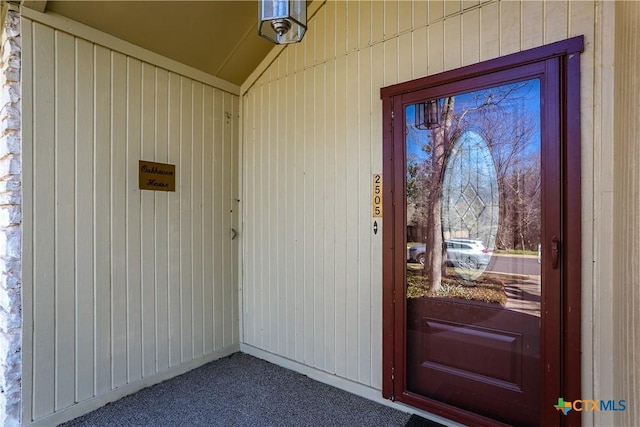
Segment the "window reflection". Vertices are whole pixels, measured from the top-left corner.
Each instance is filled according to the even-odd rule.
[[[530,80],[429,101],[437,104],[438,126],[424,126],[416,122],[418,104],[407,106],[405,116],[406,126],[407,252],[408,297],[435,295],[494,304],[503,307],[530,311],[538,316],[540,265],[537,258],[540,237],[540,163],[539,80]],[[535,303],[527,307],[521,302],[527,299]]]

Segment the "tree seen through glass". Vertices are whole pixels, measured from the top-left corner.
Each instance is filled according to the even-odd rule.
[[[406,180],[408,260],[414,263],[408,271],[409,286],[435,293],[454,282],[475,281],[483,274],[494,252],[536,254],[539,246],[540,226],[540,81],[533,79],[439,99],[439,124],[428,129],[417,126],[414,120],[415,105],[407,106],[405,112],[406,138]],[[472,244],[483,245],[484,249],[471,256],[465,250]]]

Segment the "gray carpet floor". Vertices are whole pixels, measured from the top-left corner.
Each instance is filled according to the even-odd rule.
[[[405,426],[411,420],[411,426],[416,420],[408,414],[313,380],[303,375],[242,353],[237,353],[126,397],[62,425],[66,427],[87,426],[312,426]],[[420,425],[439,425],[429,422]]]

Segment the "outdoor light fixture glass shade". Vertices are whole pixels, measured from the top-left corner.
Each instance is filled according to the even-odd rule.
[[[307,26],[307,12],[305,0],[259,0],[259,35],[277,44],[295,43],[301,41],[305,33]]]
[[[436,99],[416,104],[415,107],[415,128],[422,130],[432,129],[440,126],[440,119],[441,109],[439,100]]]

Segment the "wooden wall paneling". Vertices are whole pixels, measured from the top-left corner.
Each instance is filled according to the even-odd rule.
[[[412,1],[400,0],[398,3],[398,33],[400,34],[411,30],[417,28],[414,22],[414,10],[416,3]]]
[[[250,315],[253,319],[253,342],[257,345],[262,345],[262,327],[263,323],[262,314],[263,307],[262,302],[263,287],[261,269],[264,252],[262,245],[262,238],[263,232],[261,223],[263,216],[259,214],[263,209],[261,204],[262,196],[262,178],[261,173],[262,161],[262,157],[260,140],[262,136],[263,109],[262,109],[264,85],[261,85],[257,91],[254,107],[255,122],[255,130],[252,149],[254,153],[253,166],[254,185],[253,187],[255,194],[253,202],[254,204],[254,223],[252,224],[256,231],[253,240],[252,250],[253,254],[249,253],[249,262],[253,261],[253,275],[255,286],[253,293],[253,311]]]
[[[236,285],[237,245],[230,241],[230,228],[239,220],[233,206],[237,192],[238,132],[234,128],[239,106],[236,96],[207,86],[64,32],[24,19],[24,91],[25,143],[23,164],[24,200],[24,283],[25,332],[24,343],[24,418],[28,422],[41,420],[67,410],[92,398],[103,399],[108,394],[177,365],[211,353],[219,335],[219,350],[239,342]],[[139,159],[177,164],[177,192],[140,192],[137,185]],[[212,209],[213,205],[213,173],[205,170],[205,156],[213,162],[213,145],[220,146],[220,190],[216,194],[221,203],[219,240],[214,239]],[[220,102],[220,140],[213,140],[213,96]],[[220,333],[214,330],[213,287],[220,288]],[[219,284],[213,280],[213,246],[220,247]]]
[[[127,98],[127,202],[126,212],[127,222],[127,328],[128,382],[133,382],[143,377],[142,364],[143,339],[142,314],[142,197],[141,192],[138,188],[138,161],[142,159],[142,124],[140,119],[142,115],[142,63],[138,60],[128,57]]]
[[[522,43],[521,42],[521,31],[522,15],[521,13],[522,3],[518,2],[501,2],[499,8],[500,6],[500,55],[506,55],[520,51]]]
[[[266,273],[268,296],[264,309],[268,319],[269,328],[267,333],[268,337],[269,348],[278,353],[279,335],[281,333],[278,313],[280,292],[280,284],[278,280],[278,261],[282,248],[279,241],[275,224],[279,215],[278,193],[281,191],[278,185],[278,143],[279,138],[278,127],[279,114],[276,108],[268,108],[268,114],[269,126],[267,140],[266,170],[265,177],[266,185],[265,194],[267,201],[268,209],[265,213],[266,227],[268,231],[267,245],[272,250],[268,250],[268,267]],[[274,67],[272,71],[271,82],[268,89],[268,106],[279,105],[278,80],[277,76],[278,68]],[[317,51],[318,47],[316,36],[313,49]]]
[[[346,148],[345,152],[346,170],[345,178],[346,194],[346,203],[344,207],[346,211],[346,256],[348,261],[345,284],[346,319],[345,323],[346,333],[346,377],[357,382],[359,374],[358,358],[359,354],[358,318],[359,312],[358,300],[359,280],[359,264],[363,255],[359,252],[359,165],[360,161],[359,152],[358,115],[359,90],[358,55],[348,55],[346,67],[346,102],[347,122],[345,140]]]
[[[286,167],[277,167],[278,159],[282,160],[286,159],[288,141],[284,135],[287,117],[270,107],[276,105],[285,105],[286,101],[285,86],[285,80],[288,73],[289,59],[285,57],[278,67],[278,74],[274,75],[269,86],[266,90],[265,107],[268,111],[266,118],[269,123],[268,130],[267,145],[265,172],[266,180],[266,196],[268,209],[262,217],[270,225],[266,238],[267,244],[270,248],[268,256],[269,260],[265,278],[266,290],[268,297],[263,308],[267,320],[272,330],[268,336],[269,348],[281,354],[286,353],[285,343],[287,326],[283,320],[286,316],[286,291],[287,283],[284,277],[288,263],[285,254],[288,245],[278,237],[288,233],[283,222],[288,210],[286,206],[285,181],[283,177]],[[320,39],[315,39],[315,43],[319,43]]]
[[[336,59],[335,68],[336,72],[335,91],[335,131],[336,149],[335,158],[336,176],[335,199],[336,206],[335,227],[335,320],[336,327],[334,339],[335,345],[335,375],[345,378],[347,374],[347,288],[353,284],[347,282],[347,276],[354,254],[347,250],[350,238],[348,231],[346,206],[348,202],[347,193],[350,184],[347,180],[347,172],[350,165],[347,162],[347,148],[348,144],[346,130],[350,115],[347,112],[347,57],[343,56]]]
[[[292,46],[291,45],[287,46],[287,50],[291,50],[295,57],[296,58],[295,63],[295,67],[294,72],[299,72],[303,70],[305,66],[305,45],[302,43],[297,43]],[[264,78],[264,73],[263,76]]]
[[[288,325],[286,319],[295,316],[295,307],[293,302],[295,297],[295,288],[290,289],[289,277],[295,269],[293,242],[281,238],[291,234],[293,222],[288,222],[287,216],[295,216],[294,209],[295,203],[292,199],[293,193],[286,190],[289,179],[297,179],[286,177],[291,171],[288,159],[294,156],[294,144],[304,144],[301,140],[292,142],[286,133],[287,122],[295,123],[295,119],[269,110],[269,151],[266,160],[269,164],[268,176],[269,174],[268,190],[269,206],[268,216],[271,222],[268,245],[272,247],[270,257],[270,267],[268,271],[268,280],[270,284],[269,298],[264,308],[265,314],[273,328],[269,341],[271,347],[280,354],[289,354],[291,358],[295,357],[291,334],[294,324]],[[265,105],[270,110],[269,106],[278,105],[285,105],[294,110],[295,99],[289,97],[290,90],[287,86],[293,83],[293,68],[296,62],[290,57],[295,52],[289,51],[287,56],[281,64],[280,77],[273,82],[268,93],[268,99]],[[296,287],[302,285],[302,283],[296,283]]]
[[[336,49],[335,56],[338,57],[347,53],[347,6],[348,2],[337,0],[335,2],[335,37]]]
[[[257,346],[262,346],[262,329],[261,325],[264,325],[262,317],[262,274],[260,270],[263,264],[264,249],[262,246],[262,236],[264,232],[262,225],[263,212],[262,195],[262,150],[261,152],[262,134],[263,97],[264,85],[260,85],[256,91],[255,100],[255,107],[253,111],[255,119],[254,127],[253,148],[253,161],[251,172],[253,175],[253,184],[254,193],[253,197],[254,215],[254,220],[252,225],[255,232],[251,244],[247,262],[252,264],[251,272],[253,273],[254,285],[252,294],[253,300],[252,309],[251,313],[245,312],[253,319],[251,333],[254,338],[250,341]]]
[[[444,52],[447,52],[444,56],[444,69],[449,70],[461,67],[462,65],[462,19],[460,15],[456,15],[448,18],[444,22]]]
[[[204,353],[209,354],[215,349],[214,309],[214,289],[216,285],[214,274],[215,259],[214,254],[214,247],[218,246],[219,240],[214,246],[214,190],[216,186],[213,177],[214,166],[213,161],[213,148],[216,143],[214,136],[214,118],[213,114],[214,94],[214,89],[205,85],[203,96],[203,146],[202,163],[203,172],[202,176],[203,188],[203,208],[202,212],[203,224],[203,293],[203,313]]]
[[[295,278],[296,262],[295,240],[293,236],[296,217],[296,206],[294,197],[296,176],[295,147],[297,143],[295,139],[295,114],[288,114],[283,117],[280,125],[282,130],[280,147],[286,167],[283,168],[283,180],[280,197],[280,202],[282,207],[281,218],[283,222],[280,226],[281,236],[286,236],[284,240],[283,279],[286,285],[284,289],[283,304],[284,318],[283,333],[284,337],[283,348],[283,354],[290,359],[295,359],[295,345],[296,293],[297,283]],[[287,71],[282,83],[282,89],[283,101],[293,109],[296,101],[295,82],[295,76],[292,71],[293,64],[291,56],[292,51],[288,51]],[[326,6],[335,6],[334,1]]]
[[[213,177],[213,225],[212,229],[214,246],[213,251],[213,281],[214,285],[213,294],[213,309],[214,349],[222,349],[224,345],[224,293],[222,285],[224,278],[223,243],[225,225],[224,220],[223,190],[224,182],[224,160],[223,153],[225,118],[222,93],[215,89],[215,98],[213,102],[213,138],[215,142],[212,155]],[[250,245],[252,253],[255,254],[255,245]],[[252,156],[256,150],[252,148]],[[252,262],[251,257],[248,261]]]
[[[287,66],[287,75],[286,84],[287,96],[286,101],[289,108],[286,120],[287,125],[286,144],[286,155],[288,160],[287,177],[287,190],[285,194],[287,201],[287,233],[289,237],[286,241],[288,252],[287,285],[287,356],[293,360],[297,360],[297,347],[299,342],[297,332],[300,327],[298,323],[298,297],[301,283],[297,280],[300,268],[299,264],[303,255],[299,249],[300,243],[297,238],[297,231],[300,226],[300,221],[298,197],[297,189],[300,185],[299,180],[301,163],[297,162],[300,144],[298,137],[298,106],[299,100],[297,89],[298,76],[295,72],[295,66],[296,58],[295,51],[289,51]],[[330,19],[334,22],[336,17],[332,15]],[[332,38],[335,42],[335,31]]]
[[[371,75],[368,89],[370,100],[369,100],[371,120],[370,119],[371,145],[371,154],[370,152],[372,173],[378,173],[382,171],[382,138],[377,138],[376,135],[382,135],[382,104],[379,100],[379,90],[382,86],[384,81],[384,68],[377,65],[384,61],[384,46],[381,44],[371,47]],[[417,49],[414,42],[414,51],[418,50]],[[426,53],[426,43],[424,43],[425,51]]]
[[[230,131],[233,143],[230,166],[226,172],[231,175],[232,185],[231,184],[232,193],[232,197],[229,201],[232,210],[231,221],[232,226],[236,231],[240,229],[239,217],[240,179],[240,170],[239,166],[240,158],[240,134],[239,129],[240,105],[240,101],[238,96],[227,94],[227,98],[231,101],[233,119]],[[239,282],[238,259],[239,241],[237,238],[230,242],[231,250],[231,261],[228,265],[230,272],[230,279],[227,286],[231,295],[230,304],[231,310],[231,314],[226,320],[230,322],[232,332],[230,345],[237,344],[240,342],[240,328],[239,297],[238,292]]]
[[[638,114],[637,95],[639,65],[634,57],[639,47],[637,22],[640,18],[640,9],[635,2],[622,2],[615,5],[615,87],[614,132],[615,172],[614,176],[615,200],[614,214],[615,220],[613,239],[616,243],[613,256],[615,263],[613,304],[616,308],[613,314],[614,326],[614,347],[612,357],[615,366],[614,375],[617,391],[620,395],[625,396],[627,407],[636,407],[640,399],[634,375],[629,375],[630,368],[638,365],[638,330],[636,313],[640,298],[638,291],[640,272],[636,260],[639,254],[640,224],[637,213],[640,208],[638,177],[640,160],[640,151],[637,143],[638,127],[636,119]],[[628,410],[615,415],[616,423],[623,425],[637,425],[640,421],[640,413]],[[603,34],[599,37],[611,36]]]
[[[371,359],[371,387],[382,389],[382,333],[377,332],[382,329],[382,291],[383,287],[382,280],[382,232],[382,218],[376,218],[379,232],[371,237],[371,265],[372,269],[371,284],[371,341],[370,345]],[[369,91],[371,118],[370,126],[371,138],[371,148],[370,152],[371,164],[371,173],[382,173],[382,138],[375,135],[382,135],[382,104],[379,100],[379,88],[383,87],[384,75],[383,68],[376,65],[382,63],[384,52],[382,43],[371,47],[371,79]],[[426,58],[426,39],[422,51]],[[423,72],[426,74],[426,64]],[[426,36],[426,29],[423,34]]]
[[[479,4],[480,4],[480,1],[478,0],[462,0],[462,9],[465,10],[475,7]]]
[[[170,225],[168,216],[169,198],[177,197],[175,192],[156,191],[154,200],[156,245],[154,263],[155,267],[156,315],[156,370],[162,372],[169,368],[169,317],[168,308],[169,288],[168,267],[170,263],[169,252],[169,229]],[[169,135],[169,75],[167,71],[156,67],[155,86],[156,95],[155,108],[155,158],[158,163],[169,163],[168,141]]]
[[[325,62],[327,58],[326,37],[326,7],[321,7],[314,16],[312,25],[314,31],[317,35],[314,39],[315,50],[314,57],[314,62],[316,65]],[[279,59],[285,58],[281,55],[280,55]],[[276,77],[279,78],[283,76],[279,75]],[[280,67],[278,67],[279,71]]]
[[[54,180],[55,184],[55,276],[51,278],[55,281],[55,318],[55,382],[56,388],[55,409],[58,410],[72,404],[75,400],[75,311],[68,309],[69,301],[75,301],[75,282],[74,278],[75,262],[75,236],[73,232],[75,219],[75,159],[73,155],[75,151],[75,117],[74,104],[61,97],[55,97],[55,118],[70,125],[63,127],[56,126],[54,130],[55,152]],[[75,61],[69,59],[75,57],[75,47],[73,37],[65,33],[55,32],[55,90],[73,96],[75,89]]]
[[[323,286],[324,290],[324,326],[323,347],[318,350],[323,352],[324,362],[324,370],[331,373],[335,373],[336,360],[336,345],[335,341],[336,325],[336,249],[335,244],[337,240],[336,231],[336,198],[338,182],[337,178],[336,131],[336,60],[327,63],[324,68],[325,79],[326,83],[323,87],[324,103],[324,126],[325,130],[323,145],[325,151],[324,156],[325,179],[324,184],[325,197],[323,204],[324,232],[322,245],[324,254],[323,276],[324,280]]]
[[[446,0],[445,3],[444,1],[445,5],[444,15],[447,17],[451,15],[459,13],[462,9],[462,4],[461,0]]]
[[[413,58],[412,69],[413,67],[413,77],[416,78],[427,76],[428,70],[427,27],[423,26],[412,32],[412,47],[411,58]],[[378,59],[383,60],[383,57]]]
[[[315,223],[316,195],[314,191],[316,172],[314,165],[315,155],[315,136],[313,135],[316,110],[315,105],[316,101],[313,69],[304,69],[304,87],[303,98],[305,102],[304,113],[304,175],[304,211],[303,215],[305,223],[304,230],[304,330],[304,360],[307,365],[314,366],[315,355],[314,342],[314,316],[317,303],[314,299],[314,288],[315,282],[314,278],[315,258],[319,253],[316,240],[316,228],[320,225]]]
[[[314,255],[312,259],[313,277],[313,298],[315,302],[313,309],[313,328],[312,332],[314,339],[314,366],[324,370],[325,366],[325,282],[324,270],[325,256],[324,239],[326,235],[326,218],[324,214],[324,208],[328,199],[331,195],[327,193],[326,178],[326,144],[325,140],[326,126],[325,70],[326,64],[314,68],[314,76],[313,91],[315,95],[314,106],[313,143],[313,189],[314,201],[312,214],[314,227],[313,231],[314,241]]]
[[[264,119],[264,111],[266,104],[264,97],[264,84],[261,84],[258,88],[256,95],[255,122],[255,134],[253,144],[253,149],[255,153],[253,164],[254,184],[255,182],[254,190],[256,193],[254,204],[256,211],[254,212],[255,218],[254,226],[256,231],[252,244],[253,248],[254,264],[254,275],[255,285],[253,298],[254,298],[253,306],[254,312],[250,314],[253,318],[253,342],[258,346],[262,346],[262,332],[264,321],[262,317],[263,309],[262,299],[264,288],[262,269],[264,264],[265,250],[263,242],[263,238],[265,231],[263,222],[265,205],[262,202],[264,196],[262,170],[264,164],[262,155],[263,137],[263,127],[262,122],[267,123]],[[251,260],[251,253],[248,258]]]
[[[444,24],[441,20],[432,24],[427,28],[428,32],[428,73],[429,75],[438,73],[444,71],[444,59],[445,55],[444,48]],[[389,82],[385,80],[385,85],[389,85]],[[385,65],[386,70],[387,65]]]
[[[34,197],[33,192],[23,191],[22,198],[22,219],[23,223],[22,236],[22,317],[23,321],[22,348],[22,362],[21,383],[23,388],[22,399],[22,420],[29,423],[33,418],[33,407],[34,357],[33,334],[23,331],[34,331],[34,290],[35,286],[34,255]],[[28,171],[34,171],[34,136],[36,132],[34,128],[35,114],[34,109],[35,77],[34,68],[35,52],[34,45],[33,22],[23,19],[21,23],[21,34],[23,51],[21,56],[22,66],[21,74],[22,82],[22,136],[23,140],[22,149],[22,182],[23,188],[34,188],[34,175]],[[91,394],[94,386],[91,386]]]
[[[269,219],[271,206],[268,193],[269,187],[268,177],[269,169],[269,146],[270,106],[269,91],[270,69],[265,79],[265,83],[261,88],[261,99],[260,114],[263,125],[257,139],[257,145],[260,155],[257,166],[259,185],[260,201],[258,205],[259,209],[259,221],[260,236],[257,247],[260,263],[258,269],[259,296],[258,301],[258,326],[259,342],[266,348],[270,350],[270,340],[271,330],[269,320],[270,312],[268,308],[270,293],[269,283],[270,235],[270,228]],[[307,67],[309,55],[305,55],[305,67]]]
[[[325,9],[325,39],[326,57],[328,61],[336,57],[337,52],[336,45],[337,34],[336,27],[336,1],[327,1],[323,9]],[[284,53],[287,57],[287,75],[293,72],[293,70],[290,64],[293,51],[287,48]]]
[[[629,234],[629,230],[638,230],[637,215],[633,209],[634,200],[637,205],[637,196],[629,196],[637,193],[637,167],[632,166],[639,160],[636,145],[631,143],[629,132],[637,132],[635,128],[627,129],[627,121],[637,113],[636,101],[633,91],[628,87],[634,84],[634,79],[623,75],[624,67],[618,66],[614,70],[616,96],[614,98],[616,105],[614,112],[614,131],[613,144],[615,152],[614,165],[617,172],[614,176],[615,203],[614,214],[615,221],[613,238],[618,240],[624,246],[614,249],[615,268],[614,279],[618,284],[625,280],[637,280],[637,268],[631,256],[619,256],[631,249],[637,252],[638,248],[632,249],[632,241],[637,239],[637,231]],[[614,378],[623,394],[637,402],[638,397],[628,381],[628,366],[634,366],[635,350],[632,338],[634,334],[631,328],[618,328],[613,331],[615,343],[613,350],[613,360],[625,362],[614,370]],[[631,36],[628,32],[630,22],[636,19],[636,15],[625,3],[616,7],[615,18],[620,24],[615,33],[615,57],[619,59],[614,64],[624,63],[620,58],[631,57],[630,52],[637,51],[635,40],[631,40]],[[613,317],[616,325],[628,325],[630,318],[635,311],[637,293],[619,287],[613,299],[617,307]],[[624,421],[631,425],[632,417],[626,414]],[[631,70],[637,70],[637,66],[630,64]]]
[[[413,65],[410,60],[412,53],[413,55],[412,36],[412,32],[405,32],[398,37],[398,80],[403,81],[410,80],[414,77],[413,72]],[[370,57],[370,51],[366,54]],[[367,95],[369,91],[367,87]],[[370,71],[368,78],[370,78]]]
[[[111,201],[110,213],[111,221],[111,258],[110,275],[112,282],[110,299],[111,303],[111,333],[112,347],[111,352],[112,374],[112,387],[118,387],[127,383],[127,337],[126,250],[126,192],[127,188],[126,177],[127,166],[126,161],[127,107],[127,60],[124,55],[117,53],[112,53],[111,88],[111,112],[112,123],[110,147],[112,159],[108,176],[111,178],[111,192],[108,196]],[[58,229],[65,230],[73,227],[69,225]],[[63,124],[68,121],[62,120]]]
[[[583,269],[582,280],[586,283],[594,281],[593,298],[581,306],[582,312],[591,312],[595,318],[604,319],[613,318],[623,310],[623,305],[610,298],[617,283],[627,283],[635,288],[632,282],[615,273],[630,271],[616,261],[620,254],[615,251],[624,247],[615,230],[621,219],[616,214],[617,208],[628,209],[629,193],[621,194],[615,184],[615,180],[620,170],[615,158],[631,159],[618,151],[621,133],[635,128],[619,116],[623,111],[633,117],[636,109],[635,105],[629,109],[619,102],[628,93],[635,99],[635,89],[626,89],[619,83],[632,84],[637,81],[637,68],[629,68],[628,60],[635,57],[636,48],[630,49],[631,54],[617,50],[621,39],[628,39],[637,45],[638,30],[634,23],[630,28],[626,22],[637,22],[639,6],[613,3],[570,2],[569,7],[568,35],[593,33],[594,21],[600,24],[590,44],[586,38],[587,45],[594,46],[594,56],[599,59],[601,66],[580,66],[580,92],[582,105],[593,106],[593,119],[588,119],[583,112],[581,123],[581,146],[592,152],[593,156],[582,156],[581,170],[593,171],[593,182],[582,180],[582,204],[592,204],[594,217],[613,220],[604,222],[592,237],[583,233],[582,246],[593,247],[593,268]],[[595,322],[592,335],[583,335],[583,346],[593,347],[593,353],[588,355],[582,366],[593,366],[593,370],[582,374],[582,384],[592,384],[597,377],[594,395],[623,394],[614,375],[600,375],[596,373],[613,372],[620,363],[628,363],[633,366],[634,361],[611,356],[622,334],[611,333],[612,330],[628,329],[614,320],[614,327],[605,322]],[[593,415],[593,425],[638,424],[620,417],[616,412],[602,411]],[[626,17],[620,22],[616,16],[621,11]],[[624,237],[631,236],[630,229],[625,229]],[[627,407],[636,405],[627,400]],[[610,100],[615,107],[608,107]],[[591,222],[583,218],[583,224]],[[618,200],[616,195],[626,200]]]
[[[94,206],[93,202],[94,186],[94,147],[93,143],[94,133],[93,123],[94,111],[94,60],[92,44],[84,40],[76,39],[75,44],[75,79],[75,115],[75,184],[76,192],[75,215],[75,289],[76,297],[75,312],[76,328],[75,356],[76,362],[75,385],[75,401],[79,402],[94,397],[94,322],[85,320],[94,318],[94,289],[93,285],[94,271],[93,249],[94,241],[93,228]],[[31,166],[23,164],[24,170],[32,170]],[[33,221],[25,220],[27,224]],[[27,259],[26,265],[31,265]],[[27,136],[24,140],[31,140]],[[30,174],[23,174],[24,178]]]
[[[203,222],[202,214],[203,196],[203,186],[202,182],[203,164],[203,84],[193,81],[192,86],[192,103],[193,107],[192,124],[192,164],[191,168],[192,180],[192,202],[191,206],[192,220],[192,280],[193,286],[192,303],[193,335],[193,358],[200,358],[203,354],[203,314],[204,310],[203,303],[203,240],[202,235],[204,230],[202,226]]]
[[[428,2],[428,21],[430,25],[441,20],[444,16],[444,4],[447,0],[434,0]]]
[[[266,326],[263,332],[266,347],[275,352],[275,346],[277,342],[278,327],[275,311],[270,309],[277,299],[277,288],[274,277],[275,269],[273,263],[277,257],[273,250],[269,250],[275,246],[275,236],[272,227],[272,219],[277,216],[277,206],[273,197],[277,191],[274,187],[273,177],[275,173],[274,163],[276,139],[274,124],[276,116],[275,109],[271,108],[274,97],[273,69],[271,69],[269,79],[270,84],[265,87],[265,119],[268,124],[261,142],[263,151],[262,190],[264,214],[262,216],[264,231],[263,238],[265,263],[263,267],[263,280],[264,290],[262,303],[263,317]],[[309,53],[315,50],[315,42],[311,42],[306,46],[307,58]],[[306,69],[313,70],[312,64]]]
[[[287,138],[287,124],[288,114],[278,114],[274,124],[277,130],[275,140],[276,161],[275,173],[276,173],[274,190],[277,209],[273,221],[278,248],[275,266],[275,279],[278,289],[277,317],[278,329],[277,348],[279,354],[288,354],[287,341],[287,334],[288,330],[287,323],[289,276],[288,270],[292,268],[291,261],[289,257],[290,245],[287,239],[280,238],[290,233],[287,222],[291,207],[287,200],[287,173],[290,166],[289,162],[287,146],[289,142]],[[287,105],[286,68],[287,62],[286,58],[281,62],[279,77],[276,83],[276,105]],[[283,167],[276,167],[280,161]]]
[[[316,57],[315,58],[316,39],[322,35],[317,32],[312,29],[305,33],[305,36],[303,40],[300,44],[302,45],[304,52],[304,69],[311,68],[315,65]],[[274,67],[270,67],[265,74],[270,76],[273,71]],[[271,82],[271,76],[269,79],[267,82]]]
[[[242,247],[242,276],[243,282],[241,286],[243,302],[242,307],[242,332],[243,342],[255,345],[255,315],[254,311],[255,301],[255,268],[256,264],[255,253],[255,233],[249,233],[249,230],[255,230],[255,223],[256,219],[255,210],[256,204],[255,200],[257,193],[255,189],[255,158],[256,154],[255,145],[256,119],[255,108],[257,93],[257,88],[243,95],[243,147],[242,158],[243,165],[242,172],[243,176],[242,207],[242,233],[241,237]],[[217,319],[217,286],[214,290],[214,325],[217,331],[218,326]],[[215,125],[213,134],[218,135],[219,125]],[[217,208],[218,204],[214,203],[215,208],[214,213],[217,219]],[[214,263],[219,259],[214,251]],[[214,117],[217,117],[216,108],[214,104]],[[254,286],[244,286],[250,282]],[[214,174],[214,183],[218,175]],[[215,146],[214,151],[214,159],[216,155]],[[217,282],[217,268],[215,278]]]
[[[192,122],[193,118],[192,83],[189,79],[182,77],[181,106],[182,122],[180,152],[181,159],[178,174],[181,184],[180,188],[181,208],[180,228],[181,240],[181,284],[182,328],[181,332],[182,348],[182,361],[187,362],[193,358],[193,266],[192,234],[193,232],[191,211],[192,207],[192,175],[193,155],[192,151],[193,135]]]
[[[500,27],[496,23],[500,23],[500,9],[498,3],[489,3],[482,6],[480,10],[480,41],[480,60],[486,60],[498,57],[500,53],[500,38],[499,31]]]
[[[480,9],[473,9],[462,14],[462,21],[461,25],[462,29],[462,58],[461,58],[463,66],[474,64],[480,61],[480,45],[481,41],[480,34]]]
[[[543,43],[544,35],[544,2],[539,0],[533,0],[529,1],[525,1],[521,3],[521,49],[527,49],[539,46]]]
[[[413,0],[413,4],[412,17],[413,22],[412,27],[414,30],[422,28],[427,26],[428,22],[428,12],[429,2],[425,2],[420,0]]]
[[[385,18],[384,14],[385,6],[385,2],[380,0],[373,0],[371,3],[371,44],[375,44],[380,42],[384,40],[384,26]],[[339,20],[339,11],[336,11],[336,16],[337,14]]]
[[[371,117],[372,102],[370,89],[371,85],[372,61],[371,48],[361,50],[358,55],[358,94],[357,99],[358,107],[362,112],[357,116],[358,140],[357,148],[358,174],[357,179],[352,184],[357,190],[358,222],[357,231],[354,235],[358,242],[358,267],[357,305],[358,317],[357,323],[358,331],[358,382],[367,385],[371,385],[371,310],[372,288],[371,241],[372,237],[371,216],[371,181],[372,177],[371,152]],[[406,33],[399,37],[399,43],[408,44],[407,55],[411,54],[410,42],[411,38],[410,33]],[[405,67],[411,72],[411,66]]]
[[[43,102],[34,105],[34,127],[33,138],[34,150],[33,171],[34,175],[33,232],[34,243],[33,266],[34,273],[33,282],[33,327],[36,332],[33,338],[33,414],[34,418],[46,415],[54,411],[55,367],[55,304],[55,264],[54,260],[55,238],[53,227],[55,220],[55,191],[53,177],[55,173],[54,118],[55,114],[54,103],[54,33],[48,28],[36,24],[33,29],[34,49],[34,66],[39,68],[34,74],[33,95]]]
[[[371,45],[372,35],[372,6],[371,1],[358,1],[359,7],[359,28],[358,43],[359,49],[365,48]],[[328,32],[325,32],[326,36],[328,36]]]
[[[346,4],[346,40],[347,44],[346,49],[347,54],[348,54],[357,50],[359,46],[358,44],[359,40],[359,1],[347,1]]]
[[[384,2],[384,39],[388,40],[397,36],[400,30],[399,25],[399,0],[388,0]]]
[[[95,138],[94,142],[95,162],[94,178],[95,186],[94,196],[95,200],[94,222],[95,244],[94,254],[95,258],[95,301],[96,307],[95,320],[96,324],[95,355],[95,379],[96,394],[104,394],[112,388],[111,355],[111,253],[110,249],[111,239],[110,199],[111,187],[110,178],[111,146],[111,52],[104,47],[95,46]]]
[[[305,251],[305,232],[308,228],[305,216],[305,181],[306,177],[305,148],[306,137],[305,133],[304,110],[307,101],[303,96],[305,88],[305,79],[303,73],[296,73],[295,78],[295,88],[296,98],[294,106],[295,128],[295,136],[293,140],[293,148],[295,155],[295,167],[296,175],[295,182],[295,190],[293,196],[293,201],[295,208],[294,234],[296,238],[294,243],[295,251],[294,263],[296,272],[295,279],[295,306],[296,310],[295,317],[295,360],[303,363],[305,354],[305,320],[307,313],[305,313],[305,270],[310,254]],[[302,50],[297,51],[299,62]]]
[[[250,115],[252,108],[252,100],[256,92],[248,93],[241,94],[242,124],[241,135],[242,139],[240,156],[242,163],[240,170],[241,178],[240,183],[241,183],[239,199],[240,215],[239,231],[241,232],[239,239],[240,250],[239,253],[240,258],[239,267],[240,271],[239,296],[241,298],[240,307],[240,343],[246,343],[250,341],[247,338],[249,328],[248,322],[251,318],[245,314],[248,310],[249,304],[250,289],[244,286],[250,276],[251,278],[252,270],[247,261],[247,255],[249,251],[248,245],[250,241],[249,234],[245,230],[249,230],[249,225],[252,217],[251,212],[253,205],[250,200],[250,190],[251,186],[249,168],[253,165],[252,160],[253,150],[249,150],[252,143],[253,123],[253,119],[254,115]],[[214,315],[215,313],[215,289],[214,291]],[[214,317],[214,327],[216,326]],[[216,128],[214,124],[214,133]]]
[[[182,321],[181,314],[181,267],[180,263],[181,243],[181,206],[182,186],[181,175],[182,171],[181,158],[181,127],[180,123],[181,111],[181,77],[174,73],[169,73],[168,82],[168,155],[167,162],[176,165],[176,193],[169,195],[167,219],[169,225],[168,230],[168,256],[171,261],[168,265],[168,328],[169,352],[169,367],[178,366],[181,362],[181,325]]]
[[[385,55],[384,60],[384,69],[385,85],[389,85],[394,84],[399,82],[399,65],[398,42],[397,38],[383,42]]]
[[[568,24],[567,37],[580,36],[578,35],[588,34],[592,31],[594,24],[597,21],[596,14],[597,9],[592,2],[584,1],[571,1],[568,5]],[[581,69],[581,79],[583,74]]]
[[[288,71],[287,69],[288,59],[288,49],[286,49],[277,57],[277,62],[274,66],[277,68],[276,80],[279,81],[285,77]],[[236,119],[234,116],[234,120]]]
[[[546,44],[565,39],[568,37],[568,1],[545,1],[544,6],[544,38],[543,42]]]
[[[141,231],[142,235],[141,248],[141,284],[142,344],[142,367],[143,377],[148,377],[156,372],[156,291],[155,258],[156,244],[155,221],[156,216],[155,207],[156,191],[141,190]],[[156,161],[155,154],[155,87],[155,68],[149,64],[143,63],[142,68],[141,138],[141,160]]]

